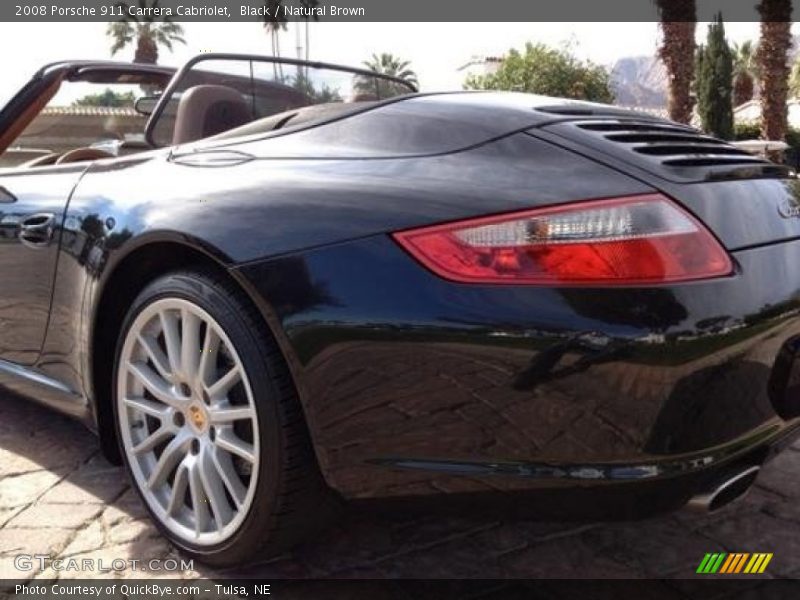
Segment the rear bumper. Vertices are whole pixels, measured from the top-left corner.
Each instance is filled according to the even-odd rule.
[[[461,285],[443,281],[425,271],[385,236],[378,236],[240,268],[270,311],[296,379],[320,463],[328,484],[348,498],[430,498],[449,493],[467,498],[536,498],[564,517],[577,514],[581,505],[605,506],[600,497],[609,497],[604,518],[678,507],[731,469],[762,463],[792,440],[798,431],[793,353],[777,376],[776,357],[800,340],[800,241],[735,252],[736,274],[729,278],[655,288],[577,289]]]
[[[465,489],[465,481],[476,476],[482,466],[471,464],[472,475],[467,474],[467,469],[434,476],[428,470],[428,484],[438,492],[403,494],[400,487],[396,488],[399,494],[366,495],[353,498],[362,505],[393,509],[455,512],[532,519],[561,520],[635,520],[690,507],[695,512],[701,509],[690,505],[702,495],[710,494],[725,482],[755,466],[763,466],[800,437],[800,429],[792,426],[769,432],[758,442],[741,445],[725,457],[702,454],[662,462],[607,465],[571,465],[572,474],[543,474],[539,463],[536,470],[518,469],[514,472],[498,472],[493,464],[479,478],[490,490]],[[418,473],[407,489],[419,490],[420,477]],[[711,511],[717,508],[706,506],[704,510]],[[446,493],[446,502],[441,501]]]

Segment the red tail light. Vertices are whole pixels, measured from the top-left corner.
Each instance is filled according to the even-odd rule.
[[[702,224],[660,193],[613,199],[589,201],[465,221],[395,233],[393,237],[420,262],[441,277],[455,281],[473,283],[596,285],[634,285],[695,280],[729,275],[732,271],[732,263],[725,250]]]

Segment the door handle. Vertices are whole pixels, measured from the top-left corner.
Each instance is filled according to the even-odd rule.
[[[20,231],[19,238],[23,245],[34,248],[47,247],[52,240],[55,229],[56,219],[55,214],[49,213],[39,213],[27,217],[20,222]]]

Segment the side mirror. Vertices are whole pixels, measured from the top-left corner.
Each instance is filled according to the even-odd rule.
[[[134,103],[134,109],[140,114],[147,116],[152,115],[159,100],[160,96],[143,96],[136,99]]]

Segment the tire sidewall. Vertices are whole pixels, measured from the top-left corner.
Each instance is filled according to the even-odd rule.
[[[217,556],[226,556],[225,561],[246,559],[246,554],[240,558],[232,556],[251,546],[267,533],[270,525],[269,519],[281,485],[280,476],[283,460],[281,438],[283,431],[277,399],[278,394],[264,348],[241,314],[243,309],[237,301],[201,274],[176,273],[166,275],[149,284],[135,299],[126,316],[115,348],[112,400],[115,427],[120,450],[130,481],[157,527],[171,542],[189,554],[210,562]],[[178,538],[162,524],[152,510],[131,474],[131,468],[122,440],[118,401],[119,366],[123,345],[136,318],[150,303],[166,298],[178,298],[192,302],[210,314],[227,334],[243,365],[252,391],[258,424],[260,453],[256,487],[249,511],[238,530],[227,539],[215,545],[196,545]]]

